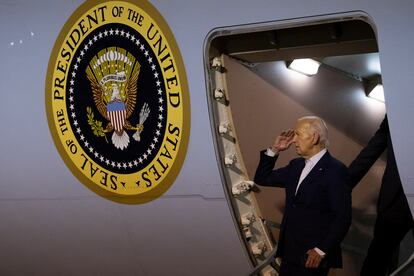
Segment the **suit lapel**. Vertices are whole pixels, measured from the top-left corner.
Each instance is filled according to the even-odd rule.
[[[290,190],[286,189],[287,194],[289,190],[289,195],[288,193],[287,196],[288,197],[295,197],[295,193],[299,180],[301,173],[305,165],[305,160],[304,158],[300,158],[300,159],[297,163],[295,170],[296,170],[296,173],[294,173],[295,177],[293,180],[293,189]]]
[[[329,151],[328,153],[327,151],[304,179],[299,187],[298,192],[297,190],[296,196],[297,196],[311,183],[316,177],[316,179],[320,176],[325,172],[328,161],[330,157]],[[299,174],[299,176],[301,172],[300,170]],[[295,190],[296,192],[296,188],[295,186]]]

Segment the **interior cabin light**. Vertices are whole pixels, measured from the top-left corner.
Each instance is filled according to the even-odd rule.
[[[287,67],[290,69],[306,75],[311,76],[317,74],[319,68],[321,64],[321,63],[315,60],[307,58],[303,59],[296,59],[290,62],[287,62]]]
[[[367,80],[365,88],[365,92],[367,96],[376,100],[380,101],[384,103],[385,102],[384,91],[382,83],[382,80],[380,75],[375,75]]]

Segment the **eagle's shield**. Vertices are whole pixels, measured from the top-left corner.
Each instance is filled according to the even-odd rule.
[[[107,104],[107,113],[108,117],[116,132],[122,132],[126,117],[126,111],[125,104],[122,102],[111,102]]]

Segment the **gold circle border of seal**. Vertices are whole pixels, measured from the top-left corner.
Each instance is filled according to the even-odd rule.
[[[48,124],[56,147],[65,164],[81,183],[97,194],[112,201],[128,204],[141,204],[154,200],[167,191],[174,182],[182,167],[186,155],[190,132],[190,103],[187,79],[184,64],[176,41],[167,23],[155,7],[145,0],[98,1],[90,0],[85,2],[74,11],[61,30],[55,43],[49,60],[45,86],[45,101]],[[79,142],[74,137],[74,132],[69,123],[69,116],[66,109],[59,110],[59,106],[65,106],[68,90],[66,77],[69,77],[69,67],[72,63],[78,46],[72,50],[72,56],[66,65],[66,71],[63,75],[65,79],[65,87],[62,92],[55,88],[58,67],[64,68],[58,57],[72,30],[91,12],[98,10],[105,18],[106,23],[87,30],[84,37],[97,28],[109,23],[119,23],[128,25],[141,34],[138,28],[139,17],[134,22],[126,17],[128,8],[142,15],[141,26],[148,23],[143,21],[148,20],[157,27],[160,33],[165,39],[175,67],[175,72],[178,82],[180,97],[180,110],[170,114],[171,107],[169,102],[168,107],[166,124],[170,122],[170,117],[179,122],[179,133],[178,148],[168,169],[156,184],[148,187],[143,183],[135,192],[131,191],[124,193],[114,192],[109,185],[104,186],[99,183],[105,173],[101,173],[100,179],[89,176],[87,171],[80,169],[80,153],[88,154],[80,147]],[[133,181],[139,179],[139,174],[144,171],[149,174],[148,169],[160,155],[163,146],[166,142],[168,127],[166,126],[163,141],[151,163],[141,170],[130,174],[109,173],[118,177],[124,177],[129,181],[128,185],[137,185]],[[166,73],[161,70],[165,85],[165,93],[169,94],[166,80]],[[156,55],[154,45],[151,47],[161,67],[160,57]],[[102,169],[100,165],[91,160],[92,165]],[[77,145],[77,152],[73,153],[73,145]],[[124,17],[119,13],[122,6]],[[68,128],[67,132],[63,130],[62,126]],[[104,172],[109,170],[103,168]]]

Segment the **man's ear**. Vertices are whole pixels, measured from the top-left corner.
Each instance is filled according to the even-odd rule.
[[[313,145],[315,145],[319,144],[320,139],[320,135],[316,132],[314,132],[312,141],[313,143]]]

